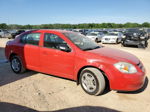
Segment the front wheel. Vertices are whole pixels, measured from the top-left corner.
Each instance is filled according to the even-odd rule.
[[[127,44],[126,46],[125,41],[122,41],[121,44],[122,47],[127,47]]]
[[[22,63],[22,62],[19,56],[15,56],[11,57],[10,63],[11,67],[11,68],[13,71],[14,72],[17,74],[25,72],[26,70]]]
[[[80,83],[83,90],[87,93],[91,95],[97,95],[102,94],[105,88],[105,79],[103,75],[98,69],[94,68],[87,68],[83,70],[80,75]]]
[[[119,44],[119,39],[117,37],[116,42],[116,44]]]

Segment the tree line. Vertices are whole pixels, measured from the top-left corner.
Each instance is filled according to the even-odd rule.
[[[10,24],[9,25],[5,23],[1,23],[0,25],[0,29],[94,29],[109,28],[150,28],[150,24],[149,22],[145,22],[141,24],[137,23],[132,23],[128,22],[128,23],[121,24],[113,23],[91,23],[75,24],[49,24],[33,25],[29,25],[31,24],[26,25]]]

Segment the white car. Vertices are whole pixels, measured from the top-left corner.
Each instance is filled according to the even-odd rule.
[[[104,43],[120,43],[123,37],[123,34],[120,32],[110,32],[103,37],[102,38],[101,42]]]
[[[104,35],[102,32],[91,32],[87,34],[86,37],[96,42],[100,42],[102,38]]]
[[[5,34],[3,30],[0,29],[0,38],[4,37]]]
[[[7,30],[4,30],[0,29],[0,38],[7,38],[11,35],[10,34]]]

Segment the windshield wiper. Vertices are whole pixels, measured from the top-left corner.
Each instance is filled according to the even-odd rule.
[[[96,49],[100,48],[100,46],[97,46],[93,48],[89,48],[83,49],[84,51]]]

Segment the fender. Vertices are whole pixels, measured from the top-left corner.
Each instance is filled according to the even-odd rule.
[[[81,61],[80,64],[77,65],[75,69],[74,80],[76,80],[78,83],[79,76],[81,72],[84,68],[91,67],[97,68],[98,69],[103,72],[104,72],[105,77],[106,76],[110,83],[111,85],[111,79],[114,79],[113,75],[111,75],[110,69],[109,69],[111,65],[109,64],[105,64],[107,63],[100,62],[97,60],[90,60],[89,59],[88,64],[84,64],[84,62],[82,63]]]

